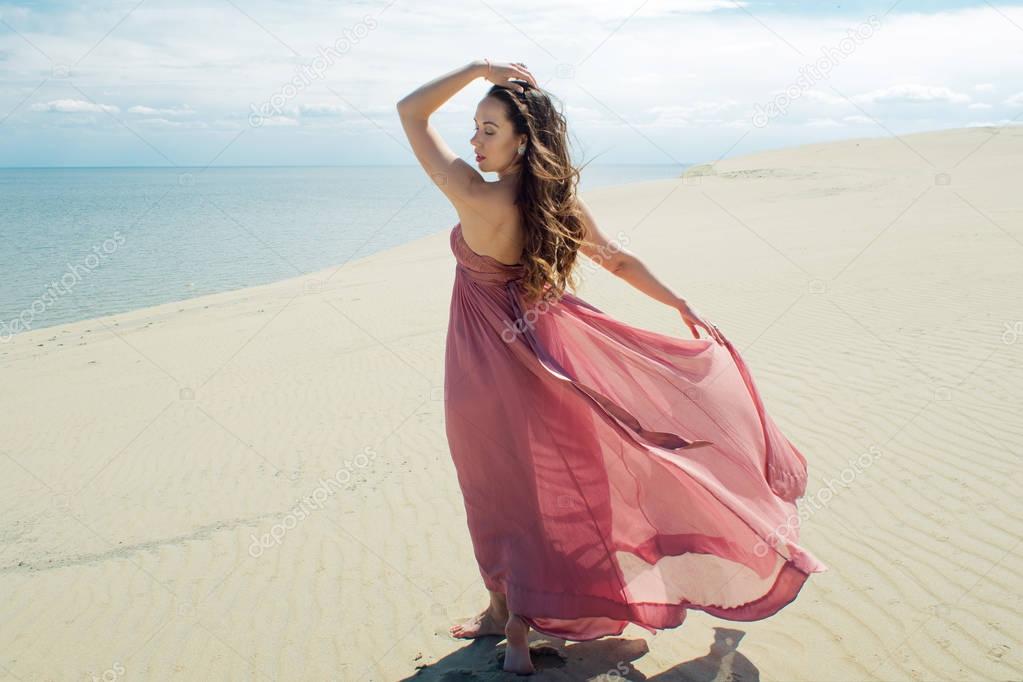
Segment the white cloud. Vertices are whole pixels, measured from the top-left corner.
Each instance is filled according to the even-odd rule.
[[[650,19],[671,19],[679,15],[693,15],[708,14],[721,10],[733,10],[749,6],[749,2],[734,2],[730,0],[649,0],[640,5],[635,16]],[[500,10],[502,15],[519,24],[524,20],[539,20],[546,21],[555,16],[567,17],[580,15],[580,3],[576,0],[517,0],[514,5]],[[585,15],[603,21],[612,22],[612,26],[620,24],[633,8],[624,13],[621,0],[591,0],[585,4]],[[451,6],[457,11],[462,10],[462,5],[454,2]],[[436,14],[437,7],[431,7],[431,14]],[[497,18],[496,14],[490,16]]]
[[[274,114],[262,121],[275,135],[248,134],[245,145],[233,145],[218,162],[231,163],[244,154],[301,164],[308,149],[290,143],[294,133],[331,135],[357,128],[347,160],[415,163],[401,139],[393,104],[405,94],[478,55],[525,62],[563,106],[571,131],[584,148],[600,148],[613,139],[615,149],[632,160],[662,158],[636,131],[654,140],[660,129],[689,156],[715,158],[751,125],[752,109],[799,82],[802,73],[865,18],[856,13],[788,11],[778,2],[770,13],[749,4],[752,17],[729,0],[650,0],[634,15],[617,0],[595,0],[582,11],[577,0],[521,0],[497,10],[484,2],[468,10],[453,0],[437,0],[429,8],[412,3],[338,3],[314,6],[253,0],[243,8],[264,30],[230,3],[196,0],[187,4],[142,3],[123,24],[121,8],[73,5],[1,15],[21,34],[0,31],[0,49],[6,68],[0,78],[0,112],[14,111],[4,128],[17,128],[22,150],[36,144],[48,163],[69,148],[105,163],[132,162],[110,154],[151,154],[107,113],[125,112],[132,127],[164,128],[185,157],[207,158],[210,138],[182,121],[205,122],[209,130],[247,127],[252,108],[272,101]],[[883,124],[901,132],[960,126],[969,118],[1011,119],[1023,105],[1023,60],[1017,31],[1006,19],[1023,25],[1023,8],[978,3],[976,7],[946,11],[897,9],[881,17],[880,28],[767,124],[767,135],[747,137],[732,153],[741,153],[763,143],[778,147],[832,134],[831,127]],[[471,113],[491,83],[478,78],[441,106],[436,117],[457,154],[467,154]],[[123,136],[131,145],[100,145],[98,135],[71,146],[48,144],[56,127],[80,130],[84,122]],[[344,36],[351,47],[291,95],[297,73],[308,75],[320,47],[334,45]],[[94,105],[67,84],[26,40],[40,47],[56,61],[74,65],[67,77],[103,105]],[[433,48],[426,52],[410,37],[428,31]],[[14,162],[39,162],[24,151]],[[33,115],[32,110],[82,115]],[[392,133],[383,135],[366,117]]]
[[[820,102],[833,105],[847,105],[848,101],[844,98],[819,89],[811,89],[802,93],[802,97],[808,100]]]
[[[32,105],[31,110],[36,111],[59,113],[117,113],[121,110],[115,105],[110,105],[100,104],[88,101],[75,99],[59,99],[46,102],[36,103]]]
[[[348,108],[342,105],[334,103],[321,103],[317,104],[300,104],[297,111],[304,116],[337,116],[345,114],[354,113]]]
[[[699,101],[689,104],[650,107],[646,112],[655,116],[654,123],[644,124],[649,127],[683,127],[691,125],[708,125],[723,124],[724,120],[719,116],[738,108],[739,102],[729,98],[718,101]]]
[[[1023,126],[1023,121],[1016,119],[1002,119],[998,121],[981,121],[968,123],[965,127],[1002,127]]]
[[[153,108],[142,105],[131,106],[127,111],[130,113],[142,115],[177,116],[188,116],[195,115],[196,111],[192,109],[187,105],[180,108]]]
[[[971,97],[963,93],[956,92],[947,87],[941,86],[930,86],[918,84],[900,84],[857,95],[851,98],[858,102],[873,103],[908,103],[912,104],[945,102],[958,104],[971,102]]]
[[[288,116],[270,116],[272,117],[263,118],[261,125],[268,127],[289,127],[298,126],[300,122],[296,119]]]
[[[208,127],[207,123],[200,121],[179,121],[162,118],[144,118],[136,122],[148,126],[157,128],[180,129],[204,129]]]

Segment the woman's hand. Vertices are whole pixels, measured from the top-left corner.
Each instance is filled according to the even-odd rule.
[[[534,88],[538,88],[536,81],[523,63],[506,63],[490,62],[488,69],[484,60],[483,78],[497,85],[511,89],[520,93],[524,91],[524,87],[516,83],[508,83],[513,78],[529,82]]]
[[[684,299],[679,299],[675,306],[678,311],[695,338],[701,338],[696,327],[697,325],[707,330],[708,334],[716,340],[720,345],[725,345],[725,338],[722,332],[713,324],[708,324]]]

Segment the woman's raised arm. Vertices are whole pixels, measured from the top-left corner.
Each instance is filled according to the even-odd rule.
[[[487,70],[487,63],[482,60],[475,60],[471,62],[430,81],[415,90],[397,102],[397,109],[402,118],[425,120],[444,103],[476,78],[484,76]]]
[[[481,59],[458,68],[421,86],[397,102],[397,108],[403,129],[417,159],[436,186],[453,202],[471,203],[479,188],[485,181],[482,175],[453,151],[429,121],[429,117],[444,103],[472,81],[486,73],[487,65]]]

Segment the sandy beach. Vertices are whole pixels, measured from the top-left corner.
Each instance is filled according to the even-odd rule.
[[[447,627],[486,605],[445,436],[442,399],[443,353],[454,262],[447,241],[454,219],[429,237],[337,267],[283,281],[19,334],[0,346],[4,390],[0,452],[0,680],[404,680],[501,680],[498,639],[452,640]],[[795,602],[767,621],[735,624],[694,611],[680,628],[653,635],[631,625],[621,637],[571,644],[533,634],[539,679],[856,681],[860,680],[1018,680],[1023,677],[1021,520],[1023,379],[1023,127],[959,129],[808,145],[742,156],[690,169],[683,178],[596,189],[584,195],[606,233],[616,236],[732,339],[750,365],[771,415],[810,461],[801,542],[830,567],[807,583]],[[584,261],[579,296],[631,324],[678,336],[690,336],[677,314]]]

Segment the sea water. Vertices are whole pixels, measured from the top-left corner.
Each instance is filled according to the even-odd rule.
[[[276,281],[341,264],[452,227],[458,215],[419,166],[349,166],[345,167],[78,168],[0,168],[0,342],[20,332]],[[586,166],[579,189],[678,177],[685,167],[676,165],[632,166]]]

